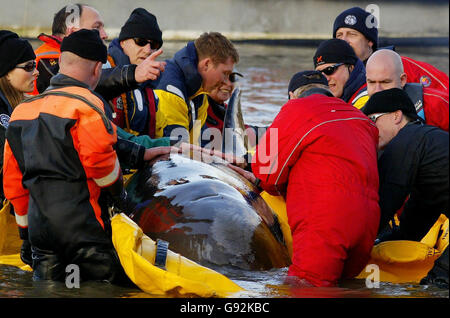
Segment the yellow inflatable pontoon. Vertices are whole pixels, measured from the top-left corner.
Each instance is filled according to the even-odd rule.
[[[378,266],[380,275],[380,282],[403,283],[419,283],[422,278],[425,277],[432,268],[436,259],[441,255],[449,244],[449,221],[446,216],[442,214],[424,238],[420,242],[412,241],[386,241],[374,246],[371,252],[371,258],[366,267],[356,278],[359,279],[364,279],[373,273],[373,269],[370,265],[374,264]],[[292,236],[287,221],[286,205],[284,199],[279,196],[272,196],[264,191],[261,195],[278,216],[286,242],[291,256],[292,256]]]
[[[15,266],[27,271],[32,271],[31,267],[23,263],[20,258],[20,252],[22,241],[19,236],[18,228],[14,216],[10,212],[11,206],[9,201],[5,200],[2,208],[0,211],[0,264]]]

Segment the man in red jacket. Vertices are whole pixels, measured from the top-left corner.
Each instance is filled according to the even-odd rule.
[[[448,132],[449,130],[449,105],[448,92],[446,92],[428,87],[424,87],[417,83],[408,83],[408,76],[404,70],[401,57],[395,52],[391,50],[384,49],[375,52],[368,60],[366,67],[367,91],[369,96],[381,91],[393,88],[402,88],[407,93],[414,104],[418,115],[429,125],[438,127]]]
[[[378,35],[377,22],[374,16],[359,7],[354,7],[344,11],[337,16],[333,25],[333,37],[344,40],[352,46],[357,56],[365,63],[372,53],[376,51],[378,47]],[[449,87],[449,79],[448,75],[427,63],[402,56],[402,60],[408,83],[421,83],[423,86],[444,91],[448,93]]]
[[[289,86],[289,95],[291,99],[284,105],[258,144],[252,165],[252,173],[239,171],[266,191],[274,195],[282,195],[286,200],[288,220],[293,238],[293,254],[289,274],[296,283],[317,286],[336,286],[340,279],[356,277],[366,265],[377,233],[379,221],[377,154],[378,131],[374,124],[359,110],[332,95],[328,88],[326,78],[318,71],[306,71],[294,75]]]

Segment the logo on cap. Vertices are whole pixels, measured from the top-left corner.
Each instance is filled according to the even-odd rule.
[[[345,17],[344,22],[345,24],[350,25],[355,25],[357,22],[357,18],[353,15],[349,15]]]
[[[318,58],[317,56],[316,63],[319,63],[323,61],[323,56],[319,56]]]
[[[423,87],[429,87],[431,84],[431,80],[428,76],[424,75],[420,77],[420,83],[421,83]]]

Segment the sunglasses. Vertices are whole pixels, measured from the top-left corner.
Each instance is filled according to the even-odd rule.
[[[382,116],[386,114],[389,114],[387,113],[378,113],[380,114],[376,114],[369,116],[369,119],[373,121],[375,124],[377,120],[377,119]]]
[[[329,76],[335,73],[337,69],[338,68],[342,65],[344,65],[344,63],[337,63],[337,64],[330,66],[327,67],[319,71],[322,72],[324,74]]]
[[[36,65],[37,65],[36,61],[31,61],[33,62],[28,62],[28,63],[22,66],[16,66],[16,68],[20,68],[26,71],[27,72],[31,72],[35,70],[36,69]]]
[[[229,76],[229,81],[232,83],[234,83],[238,81],[237,75],[238,76],[243,77],[243,75],[239,73],[235,72],[232,72]]]
[[[153,41],[142,38],[133,38],[135,44],[141,47],[143,47],[147,45],[148,44],[150,44],[150,48],[153,49],[159,49],[159,45]]]

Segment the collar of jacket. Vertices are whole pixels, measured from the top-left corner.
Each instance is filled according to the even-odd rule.
[[[190,99],[201,94],[205,93],[202,88],[202,78],[197,68],[198,64],[198,58],[194,42],[189,42],[186,46],[175,54],[173,60],[177,65],[180,69],[184,76],[185,83],[188,95]]]
[[[348,102],[355,92],[362,86],[366,83],[366,73],[364,65],[362,61],[358,59],[357,63],[355,65],[353,70],[350,74],[350,76],[345,85],[341,99],[345,101],[346,102]]]
[[[316,87],[308,90],[299,95],[298,98],[302,98],[310,96],[314,94],[318,94],[330,97],[334,97],[332,93],[328,90],[323,88]]]
[[[46,89],[48,90],[66,87],[69,86],[76,86],[84,88],[86,88],[92,91],[88,85],[82,82],[64,74],[58,73],[58,74],[52,77],[50,81],[50,86]]]
[[[70,86],[76,86],[88,89],[93,94],[99,98],[103,102],[104,106],[104,111],[110,121],[112,118],[112,111],[109,105],[101,95],[94,91],[86,84],[82,82],[64,74],[59,73],[52,77],[50,81],[50,85],[46,91],[49,90],[62,88]]]
[[[116,38],[109,44],[108,49],[108,55],[110,55],[113,59],[116,65],[117,66],[121,66],[131,64],[130,61],[129,57],[125,54],[122,48],[118,39],[119,38]]]
[[[47,35],[43,33],[41,33],[38,37],[38,39],[51,46],[58,48],[60,48],[62,41],[62,39],[56,36],[52,35]]]

